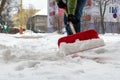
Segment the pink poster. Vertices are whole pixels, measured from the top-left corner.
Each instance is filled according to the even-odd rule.
[[[58,25],[59,27],[63,27],[63,17],[64,13],[63,9],[58,8]]]
[[[58,8],[58,15],[63,15],[64,12],[63,9]]]

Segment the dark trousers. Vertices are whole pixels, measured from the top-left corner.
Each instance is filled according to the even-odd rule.
[[[77,0],[77,4],[76,8],[75,15],[79,20],[80,22],[76,24],[73,24],[75,29],[76,33],[81,31],[81,20],[82,12],[86,2],[86,0]],[[67,32],[67,35],[71,35],[72,33],[72,32],[68,23],[67,22],[67,18],[65,14],[64,16],[64,20],[65,28]]]

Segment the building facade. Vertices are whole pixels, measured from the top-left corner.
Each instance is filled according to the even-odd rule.
[[[30,18],[28,21],[27,25],[27,29],[30,29],[34,31],[35,32],[46,32],[50,33],[56,31],[57,27],[56,29],[56,16],[55,18],[56,14],[56,7],[55,0],[47,0],[46,6],[37,13],[31,17]],[[32,26],[32,27],[29,26],[33,25]]]
[[[32,19],[29,19],[29,21],[27,25],[32,25],[32,27],[28,26],[28,29],[31,29],[36,32],[53,32],[57,30],[61,31],[60,30],[64,27],[63,16],[64,16],[64,12],[63,10],[58,8],[56,4],[55,0],[48,0],[46,7],[46,9],[41,10],[39,14],[39,12],[37,13],[33,16],[32,15]],[[94,27],[96,29],[99,25],[100,27],[100,18],[101,20],[100,11],[98,5],[97,0],[87,0],[85,7],[84,7],[82,19],[81,21],[82,25],[81,30],[84,30],[89,29]],[[107,4],[105,12],[104,21],[106,28],[106,29],[110,27],[106,27],[109,26],[109,22],[111,25],[112,21],[113,23],[120,22],[120,14],[119,16],[120,11],[118,10],[120,10],[119,1],[115,0],[109,0],[111,1]],[[113,16],[113,15],[115,12],[117,16],[115,19]]]
[[[118,0],[110,0],[107,4],[106,6],[104,18],[104,26],[106,31],[104,32],[109,33],[120,33],[120,4],[119,6],[120,1]],[[82,30],[91,29],[91,28],[94,29],[99,33],[101,33],[102,29],[101,28],[101,23],[100,8],[98,2],[99,0],[91,0],[91,6],[87,7],[85,7],[83,12],[83,16],[87,14],[87,15],[89,14],[91,18],[90,19],[89,21],[84,19],[83,17],[82,24],[83,24],[82,26]],[[104,6],[106,5],[102,5],[102,10],[104,10]],[[107,1],[105,0],[100,0],[102,2]]]

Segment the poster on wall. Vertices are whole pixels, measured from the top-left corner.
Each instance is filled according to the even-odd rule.
[[[64,10],[60,8],[58,8],[58,16],[59,14],[58,19],[58,27],[63,27],[64,24],[63,19],[64,14]]]
[[[55,25],[54,27],[55,21],[55,15],[56,9],[55,0],[48,0],[48,32],[53,32],[54,30],[54,29]]]

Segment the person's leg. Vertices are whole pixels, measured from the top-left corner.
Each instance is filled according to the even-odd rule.
[[[65,25],[65,29],[66,29],[67,35],[71,35],[71,34],[74,34],[72,33],[71,29],[67,21],[67,16],[64,14],[64,25]],[[67,0],[66,0],[66,4],[67,4]],[[66,9],[67,9],[67,8]],[[67,11],[67,10],[66,10]]]
[[[64,15],[64,21],[65,27],[67,34],[67,35],[71,35],[72,33],[72,32],[68,23],[67,22],[67,18],[65,14]]]
[[[78,24],[74,24],[74,25],[76,32],[80,32],[81,30],[81,17],[83,12],[82,12],[86,2],[86,0],[78,0],[77,3],[75,15],[79,20],[80,22]]]
[[[80,27],[81,29],[81,21],[82,11],[86,2],[86,0],[78,0],[77,3],[76,10],[75,14],[77,18],[78,18],[80,22],[78,24],[74,24],[74,27],[76,32],[80,32],[81,31]],[[67,22],[67,18],[65,14],[64,16],[64,21],[65,27],[67,34],[67,35],[71,35],[72,33],[72,32],[68,23]]]

